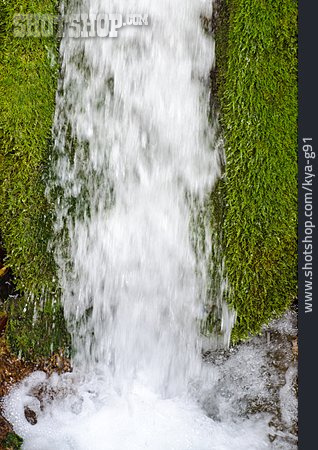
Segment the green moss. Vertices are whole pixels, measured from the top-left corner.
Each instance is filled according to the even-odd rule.
[[[212,227],[218,233],[216,241],[222,243],[223,253],[216,244],[214,259],[219,263],[211,265],[212,279],[219,275],[217,269],[224,253],[229,283],[228,300],[236,308],[238,319],[233,334],[233,341],[247,337],[249,333],[257,333],[270,318],[283,312],[296,295],[297,146],[297,3],[293,0],[223,0],[220,5],[216,37],[218,94],[222,115],[221,121],[225,138],[227,163],[225,175],[211,198]],[[10,266],[15,274],[19,291],[25,293],[25,299],[11,303],[8,339],[13,349],[31,357],[46,353],[68,341],[55,278],[54,256],[46,249],[51,233],[52,209],[44,196],[45,182],[51,147],[51,129],[54,110],[54,99],[58,72],[56,42],[53,38],[14,38],[12,34],[12,18],[14,13],[56,13],[56,0],[0,0],[0,43],[2,56],[0,65],[0,227],[7,253],[6,265]],[[212,294],[219,284],[210,287]],[[224,223],[221,231],[218,223]]]
[[[30,298],[28,302],[23,302],[19,301],[11,304],[11,309],[10,320],[7,326],[7,338],[10,348],[14,353],[19,354],[31,361],[35,361],[43,356],[47,356],[59,349],[66,349],[66,356],[70,356],[68,352],[70,348],[70,337],[65,328],[65,323],[63,309],[59,300],[58,293],[55,300],[51,294],[49,299],[41,300]]]
[[[57,53],[57,43],[54,37],[44,38],[14,38],[12,26],[14,14],[19,13],[23,14],[32,12],[52,14],[56,13],[57,4],[55,0],[1,0],[0,25],[0,44],[1,48],[0,77],[0,228],[7,254],[6,263],[13,270],[19,292],[24,294],[24,298],[10,306],[11,318],[9,329],[9,339],[14,349],[19,350],[24,354],[29,354],[31,350],[29,346],[41,342],[35,339],[36,333],[30,324],[30,319],[22,314],[27,301],[29,310],[34,309],[34,304],[45,303],[44,299],[48,299],[48,303],[38,315],[42,336],[57,333],[52,328],[50,316],[57,293],[54,258],[47,248],[52,228],[52,206],[48,204],[44,193],[51,147],[51,130],[55,105],[55,94],[58,74]],[[46,347],[37,346],[36,352],[46,351]],[[16,324],[20,317],[19,331],[15,330]]]
[[[226,152],[226,167],[224,191],[225,204],[222,242],[229,284],[228,301],[236,309],[238,317],[232,336],[234,342],[260,331],[262,325],[283,312],[296,297],[297,269],[297,48],[297,3],[293,0],[285,0],[278,2],[271,0],[223,0],[219,5],[216,37],[217,84]]]
[[[5,449],[18,450],[22,448],[23,440],[21,437],[16,434],[12,432],[9,432],[6,437],[5,439],[1,444]]]

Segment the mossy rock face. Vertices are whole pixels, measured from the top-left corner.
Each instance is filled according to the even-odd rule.
[[[46,299],[30,299],[26,301],[18,301],[11,302],[10,311],[6,334],[8,343],[11,351],[16,354],[21,355],[29,361],[36,361],[43,357],[47,357],[55,352],[62,350],[66,356],[70,356],[70,337],[67,330],[62,307],[58,295],[55,302],[53,293]]]
[[[9,450],[18,450],[22,448],[23,440],[21,437],[16,434],[12,432],[8,432],[7,436],[3,442],[1,442],[2,447]]]
[[[270,318],[283,312],[296,296],[297,154],[297,3],[293,0],[274,1],[248,0],[221,0],[217,22],[216,41],[217,83],[222,125],[226,148],[226,171],[216,194],[222,196],[222,209],[212,200],[214,211],[221,211],[222,231],[217,238],[221,242],[230,289],[227,293],[228,300],[237,312],[238,318],[233,334],[233,342],[258,332]],[[13,14],[30,12],[56,14],[57,2],[52,0],[0,0],[0,43],[2,56],[0,66],[0,227],[7,254],[5,264],[13,271],[20,297],[5,308],[11,312],[7,333],[11,347],[17,352],[30,357],[45,354],[68,342],[56,278],[56,269],[52,252],[48,250],[53,218],[53,207],[45,197],[45,187],[52,147],[51,132],[58,72],[57,41],[53,38],[14,38],[12,32]],[[220,260],[219,250],[216,246],[216,259]]]
[[[51,147],[51,131],[54,112],[55,96],[58,68],[52,55],[56,55],[56,42],[51,38],[14,38],[12,26],[14,14],[32,12],[54,14],[56,5],[54,1],[2,1],[1,10],[1,41],[2,57],[0,63],[0,142],[1,147],[0,160],[0,227],[7,255],[6,265],[10,266],[16,276],[19,290],[33,292],[38,286],[40,291],[45,287],[52,288],[55,271],[53,256],[46,250],[51,231],[52,209],[46,199],[44,194]]]
[[[232,334],[232,340],[236,342],[260,331],[262,325],[288,308],[297,294],[297,3],[293,0],[285,0],[281,2],[253,0],[225,0],[217,2],[216,59],[217,84],[226,155],[226,167],[223,194],[224,201],[222,243],[229,286],[227,300],[237,311],[237,321]]]
[[[58,290],[53,252],[47,249],[52,233],[53,207],[46,198],[45,190],[52,147],[52,126],[55,107],[55,96],[59,66],[58,65],[57,41],[53,36],[45,38],[18,38],[13,36],[13,14],[57,14],[57,4],[56,0],[1,0],[0,23],[0,43],[1,49],[0,78],[0,230],[7,256],[4,264],[12,270],[19,295],[18,299],[5,307],[10,310],[10,322],[8,328],[8,338],[13,349],[25,355],[30,355],[29,344],[39,353],[48,351],[47,344],[39,345],[45,335],[48,341],[48,332],[51,337],[49,345],[53,350],[60,339],[53,335],[58,333],[65,335],[65,324],[60,320],[61,308],[57,294]],[[53,311],[57,311],[57,318],[51,317]]]

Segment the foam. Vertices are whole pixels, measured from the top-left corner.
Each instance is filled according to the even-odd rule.
[[[13,391],[6,401],[6,415],[13,425],[16,432],[24,438],[23,450],[139,450],[143,449],[160,450],[166,449],[175,450],[258,450],[270,448],[267,437],[268,427],[265,420],[214,421],[207,416],[194,401],[187,398],[163,399],[143,386],[136,383],[129,395],[123,396],[103,390],[100,386],[93,389],[91,384],[77,384],[77,393],[45,405],[44,412],[28,395],[39,383],[43,383],[45,375],[39,372],[32,375]],[[37,412],[38,421],[36,425],[32,425],[24,418],[23,407],[27,403]],[[48,386],[52,380],[47,380]],[[70,377],[68,383],[72,382]]]

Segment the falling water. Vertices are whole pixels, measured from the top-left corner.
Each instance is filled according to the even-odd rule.
[[[70,261],[64,260],[62,247],[58,256],[65,313],[73,333],[73,340],[76,351],[75,364],[87,370],[107,371],[107,377],[120,390],[138,378],[163,395],[174,395],[186,390],[190,379],[199,373],[200,365],[198,338],[198,326],[203,312],[205,289],[204,257],[197,259],[190,235],[190,221],[219,174],[219,154],[215,146],[213,127],[208,122],[209,96],[209,73],[213,60],[213,41],[204,35],[199,16],[207,13],[204,2],[191,0],[179,2],[164,1],[110,2],[91,1],[80,7],[91,12],[149,13],[150,26],[125,28],[116,39],[64,39],[61,48],[63,59],[61,88],[58,98],[55,126],[58,157],[55,167],[56,178],[53,187],[58,185],[62,192],[57,205],[57,228],[67,227]]]
[[[45,406],[33,396],[32,407],[37,413],[37,425],[32,425],[23,419],[23,405],[30,404],[30,393],[34,387],[44,382],[45,374],[36,373],[8,399],[7,413],[16,430],[25,438],[25,449],[128,450],[148,448],[152,450],[257,449],[267,448],[266,427],[258,422],[218,422],[208,417],[200,405],[199,394],[215,377],[213,370],[202,365],[201,356],[200,324],[204,317],[207,298],[207,271],[211,244],[209,234],[200,228],[200,246],[190,224],[195,222],[220,172],[220,150],[215,134],[215,125],[208,120],[210,75],[214,57],[214,41],[203,30],[200,18],[212,15],[210,0],[87,0],[80,3],[72,0],[66,12],[136,13],[149,14],[149,26],[122,28],[117,38],[62,39],[60,50],[62,65],[54,125],[55,147],[48,195],[56,202],[55,249],[66,317],[74,346],[74,373],[51,377]],[[223,304],[223,332],[227,340],[233,321],[233,316]]]

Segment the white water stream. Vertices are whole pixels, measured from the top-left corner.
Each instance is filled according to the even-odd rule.
[[[190,223],[220,174],[219,152],[212,125],[208,123],[210,81],[209,76],[214,57],[214,42],[203,32],[200,16],[211,16],[211,2],[203,0],[88,0],[80,3],[73,1],[69,11],[149,14],[150,26],[122,28],[117,38],[63,39],[61,43],[62,71],[55,118],[55,157],[52,162],[54,173],[48,195],[59,189],[56,204],[56,236],[63,235],[67,229],[68,242],[60,237],[56,251],[66,317],[72,334],[75,351],[73,373],[52,377],[46,384],[43,404],[34,393],[45,378],[44,373],[35,373],[10,395],[6,404],[6,414],[24,440],[24,449],[41,450],[132,450],[136,449],[165,450],[236,450],[259,450],[269,448],[266,419],[239,419],[230,407],[218,419],[208,417],[203,408],[204,396],[212,397],[219,371],[202,363],[199,325],[204,316],[207,289],[206,270],[211,241],[205,236],[205,253],[194,250]],[[226,346],[233,321],[233,314],[223,305],[223,333]],[[25,404],[37,413],[37,422],[34,426],[23,417]]]

